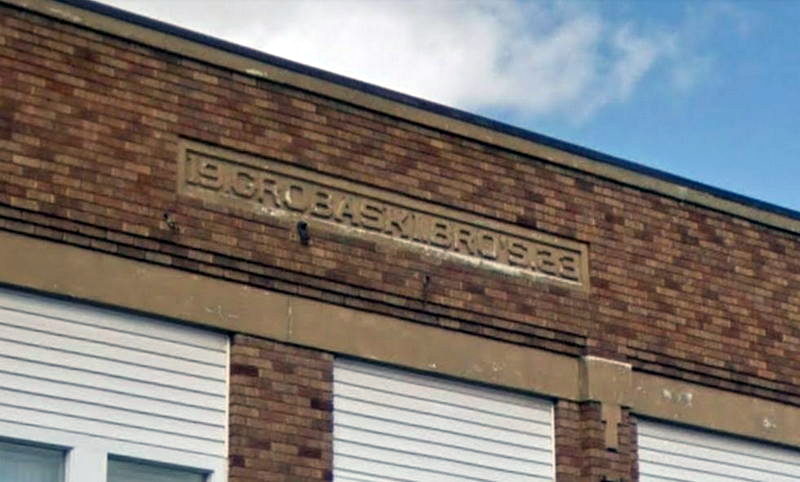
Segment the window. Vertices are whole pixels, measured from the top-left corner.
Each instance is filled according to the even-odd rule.
[[[33,446],[3,441],[0,441],[0,481],[29,482],[62,482],[64,477],[64,452],[60,450]]]
[[[201,473],[163,466],[161,466],[134,461],[117,459],[111,458],[108,462],[108,471],[107,482],[204,482],[206,477]]]
[[[47,448],[23,443],[0,440],[0,482],[64,482],[65,470],[65,460],[68,460],[69,452],[61,449]],[[196,471],[159,464],[155,464],[132,460],[110,457],[107,461],[107,474],[86,473],[78,466],[73,466],[73,479],[83,480],[88,479],[105,480],[105,482],[206,482],[206,474]],[[89,466],[102,467],[104,461],[99,459]],[[96,453],[95,457],[103,457],[101,453]],[[84,462],[84,469],[88,468]]]

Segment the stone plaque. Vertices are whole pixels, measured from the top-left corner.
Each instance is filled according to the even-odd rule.
[[[514,276],[557,283],[588,290],[588,248],[586,244],[535,231],[371,186],[320,173],[274,160],[187,140],[182,142],[179,157],[178,193],[236,208],[291,220],[306,220],[312,232],[316,228],[336,229],[355,237],[367,237],[380,241],[394,243],[399,247],[423,251],[427,254]]]

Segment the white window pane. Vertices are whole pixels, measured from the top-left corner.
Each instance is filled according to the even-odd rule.
[[[64,461],[64,451],[0,441],[0,481],[27,482],[59,482],[63,481]]]
[[[198,472],[174,468],[131,461],[115,459],[109,459],[108,464],[108,477],[107,482],[204,482],[206,478],[204,474]]]

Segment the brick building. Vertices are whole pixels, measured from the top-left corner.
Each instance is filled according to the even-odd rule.
[[[800,214],[527,132],[82,0],[0,0],[0,480],[87,482],[113,481],[514,480],[604,481],[665,480],[799,480],[800,471]]]

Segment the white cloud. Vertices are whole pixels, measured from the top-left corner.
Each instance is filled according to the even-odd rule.
[[[601,17],[595,9],[578,9],[572,4],[501,0],[296,0],[292,1],[138,0],[107,0],[111,4],[136,11],[270,53],[423,98],[470,110],[494,109],[514,116],[561,115],[581,122],[606,105],[626,101],[658,62],[675,63],[675,82],[689,89],[698,72],[690,57],[687,67],[679,65],[682,51],[674,36],[644,31],[629,23],[617,24]]]
[[[746,10],[742,5],[725,1],[715,1],[703,3],[689,3],[685,8],[683,21],[675,31],[665,37],[664,48],[664,63],[669,67],[668,76],[672,87],[679,92],[687,92],[700,83],[709,80],[720,68],[713,46],[714,42],[746,40],[758,26],[758,15],[752,10]],[[711,38],[722,33],[727,33],[728,37],[724,40]]]

